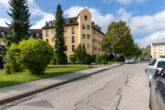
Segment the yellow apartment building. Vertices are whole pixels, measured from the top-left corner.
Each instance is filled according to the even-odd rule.
[[[165,56],[165,42],[160,42],[162,43],[152,43],[151,46],[151,52],[152,58],[160,58],[161,56]]]
[[[101,27],[100,27],[93,22],[92,22],[91,18],[92,16],[88,9],[85,8],[85,9],[80,12],[77,17],[67,18],[65,19],[64,28],[64,34],[65,42],[67,47],[67,51],[66,52],[67,56],[73,55],[73,54],[75,50],[78,46],[80,44],[84,44],[86,48],[88,54],[93,55],[98,55],[103,54],[101,47],[101,43],[105,34],[101,31]],[[42,29],[42,36],[43,40],[44,40],[50,43],[50,44],[53,48],[55,44],[55,38],[54,40],[55,32],[54,25],[54,21],[48,21],[50,22],[46,22],[46,24]]]

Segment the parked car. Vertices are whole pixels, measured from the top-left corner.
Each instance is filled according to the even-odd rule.
[[[154,70],[152,71],[156,70],[158,74],[163,68],[164,66],[165,68],[165,58],[157,58],[159,59],[155,59],[150,63],[149,64],[150,66],[146,69],[150,68]],[[149,77],[150,82],[153,75],[151,74],[152,75],[148,75]],[[146,71],[147,73],[147,70]],[[150,84],[150,83],[149,82],[149,84]]]
[[[125,62],[125,57],[123,56],[116,59],[118,60],[116,61]]]
[[[152,110],[165,110],[165,68],[162,69],[161,72],[158,73],[156,70],[157,69],[149,68],[148,68],[146,73],[149,75],[153,75],[152,79],[151,80],[150,98],[150,102],[149,105],[151,109]]]
[[[125,63],[134,63],[135,61],[135,59],[130,57],[125,59]]]

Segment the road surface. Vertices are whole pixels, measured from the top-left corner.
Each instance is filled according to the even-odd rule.
[[[146,76],[144,71],[147,66],[147,64],[143,63],[139,63],[137,64],[126,64],[119,67],[114,68],[110,70],[102,72],[98,74],[85,78],[81,79],[65,85],[46,91],[12,103],[4,106],[2,106],[0,110],[149,110],[149,96],[148,77]]]

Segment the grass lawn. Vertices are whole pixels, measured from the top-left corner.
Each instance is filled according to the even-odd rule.
[[[111,65],[115,63],[118,64],[124,64],[125,62],[113,61],[109,61],[111,62],[107,62],[106,65]]]
[[[73,66],[62,67],[62,66],[57,67],[55,66],[49,66],[46,70],[44,74],[40,75],[31,75],[28,70],[26,70],[22,72],[17,72],[10,75],[5,74],[5,72],[4,71],[0,71],[0,88],[10,86],[17,84],[28,82],[41,79],[52,77],[55,77],[56,76],[65,74],[78,71],[88,69],[90,68],[86,66],[75,67]]]

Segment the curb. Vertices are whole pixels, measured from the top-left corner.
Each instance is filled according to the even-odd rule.
[[[33,95],[47,90],[50,89],[54,88],[55,87],[56,87],[69,83],[73,81],[75,81],[79,79],[87,77],[101,72],[112,69],[113,68],[118,67],[124,64],[120,64],[118,65],[110,68],[106,68],[92,73],[85,75],[75,78],[61,82],[55,84],[51,84],[47,86],[45,86],[35,89],[27,91],[17,94],[16,95],[1,99],[0,100],[0,105],[6,104],[20,99]]]

